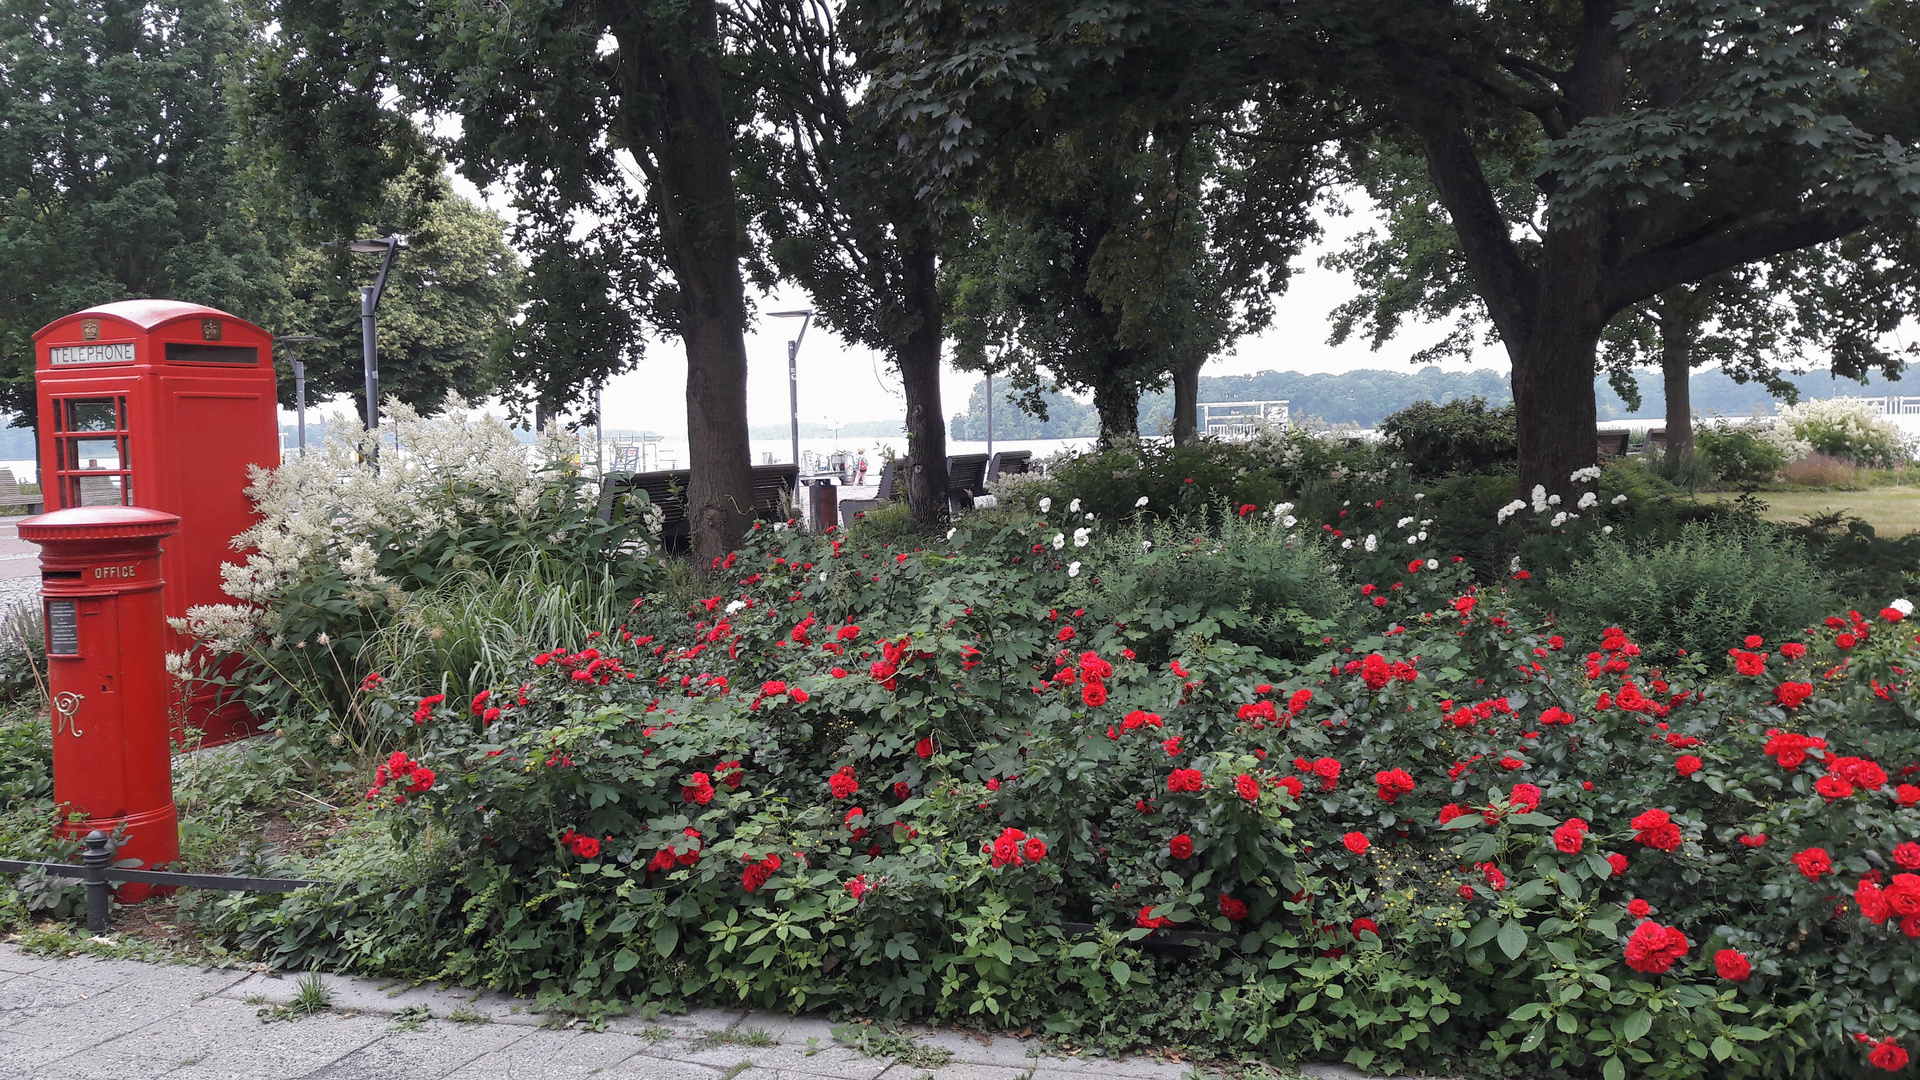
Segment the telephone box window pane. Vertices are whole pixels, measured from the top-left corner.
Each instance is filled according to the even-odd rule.
[[[68,421],[65,429],[72,432],[105,432],[118,430],[115,402],[112,398],[100,399],[74,399],[67,402]]]
[[[78,497],[74,504],[81,506],[125,505],[121,476],[103,476],[81,476],[73,479],[77,485]]]
[[[174,342],[165,343],[165,357],[168,363],[259,364],[258,347]]]
[[[121,468],[118,439],[79,439],[73,441],[75,468],[87,471],[117,470]]]

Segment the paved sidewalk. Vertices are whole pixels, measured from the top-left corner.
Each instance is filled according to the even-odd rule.
[[[826,1019],[707,1009],[651,1021],[629,1016],[613,1020],[604,1033],[558,1027],[523,1001],[495,995],[384,987],[373,980],[324,976],[332,1001],[330,1010],[279,1022],[264,1022],[259,1013],[295,1000],[298,977],[91,958],[45,959],[0,945],[0,1078],[44,1080],[253,1080],[573,1080],[590,1076],[626,1080],[975,1080],[1184,1080],[1190,1067],[1146,1058],[1111,1060],[1045,1056],[1039,1040],[970,1037],[954,1031],[919,1032],[912,1062],[862,1053],[835,1040]]]

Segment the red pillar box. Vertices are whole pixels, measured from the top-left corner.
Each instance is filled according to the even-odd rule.
[[[20,521],[19,537],[40,545],[52,718],[55,798],[65,811],[85,813],[83,823],[62,822],[56,832],[77,838],[96,828],[110,832],[124,823],[127,837],[117,857],[140,860],[140,869],[172,862],[179,856],[178,822],[171,789],[169,722],[172,682],[164,664],[170,638],[163,614],[160,540],[175,533],[182,519],[176,515],[127,505],[63,509]],[[118,889],[123,903],[146,899],[154,887],[129,884]]]
[[[182,302],[147,299],[107,303],[58,319],[35,333],[41,479],[47,510],[108,505],[148,507],[180,515],[181,523],[164,556],[167,616],[179,618],[192,606],[234,603],[222,586],[221,563],[246,561],[230,540],[259,521],[246,494],[250,465],[271,468],[280,464],[272,338],[265,330],[220,310]],[[208,746],[249,734],[258,726],[243,707],[203,685],[186,704],[185,723],[203,730]],[[167,631],[171,651],[187,652],[193,641]]]

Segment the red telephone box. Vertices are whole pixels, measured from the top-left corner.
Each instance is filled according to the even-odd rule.
[[[213,307],[150,298],[104,304],[59,319],[35,333],[41,481],[47,510],[106,505],[136,505],[178,515],[182,523],[161,557],[165,616],[178,619],[191,606],[234,602],[221,586],[220,565],[244,559],[230,541],[258,520],[246,494],[249,466],[276,467],[280,462],[276,384],[270,333]],[[189,702],[186,720],[215,744],[253,732],[255,723],[245,709],[204,689]],[[186,652],[191,640],[172,634],[169,648]]]
[[[111,831],[124,824],[127,836],[118,856],[139,859],[146,870],[179,857],[178,821],[171,788],[168,703],[173,699],[164,660],[169,643],[163,616],[162,540],[176,533],[180,517],[140,507],[106,506],[61,510],[27,518],[18,525],[21,538],[40,545],[54,763],[54,796],[63,808],[84,813],[85,822],[60,822],[57,832],[79,838],[94,828]],[[129,884],[121,887],[120,898],[127,903],[147,897],[152,886]]]

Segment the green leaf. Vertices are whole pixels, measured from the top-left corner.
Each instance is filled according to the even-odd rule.
[[[653,938],[655,948],[661,957],[670,957],[677,945],[680,933],[677,923],[667,921],[656,928]]]
[[[1635,1042],[1647,1035],[1650,1030],[1652,1023],[1651,1015],[1643,1009],[1635,1012],[1626,1019],[1623,1028],[1623,1036],[1628,1043]]]
[[[1124,988],[1130,983],[1132,973],[1130,967],[1124,961],[1115,960],[1108,969],[1118,985]]]
[[[1734,1053],[1734,1045],[1723,1035],[1715,1038],[1711,1044],[1710,1049],[1716,1060],[1725,1061]]]
[[[1623,1062],[1619,1058],[1615,1057],[1609,1059],[1603,1069],[1603,1080],[1625,1080],[1626,1072]]]
[[[617,973],[622,973],[633,969],[639,962],[639,955],[630,949],[622,948],[615,955],[613,961],[613,970]]]
[[[1494,938],[1501,928],[1498,922],[1494,917],[1487,917],[1478,922],[1467,935],[1466,946],[1470,948],[1482,945]]]
[[[1525,950],[1528,938],[1525,928],[1515,921],[1509,920],[1499,928],[1497,939],[1501,951],[1510,959],[1517,960]]]
[[[1096,958],[1100,954],[1100,949],[1097,943],[1090,941],[1083,941],[1073,946],[1069,953],[1069,958],[1084,959]]]

